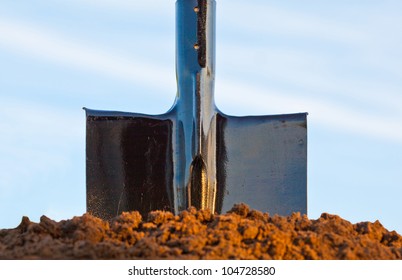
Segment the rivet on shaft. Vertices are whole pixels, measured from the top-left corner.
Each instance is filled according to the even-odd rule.
[[[199,46],[197,42],[195,45],[194,43],[194,49],[197,50],[199,49]]]
[[[199,11],[199,7],[197,6],[195,7],[194,8],[194,12],[198,13]]]

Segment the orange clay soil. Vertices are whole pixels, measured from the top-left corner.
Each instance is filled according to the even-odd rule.
[[[237,204],[227,214],[215,215],[205,210],[196,211],[193,207],[177,216],[169,212],[155,211],[149,213],[147,221],[143,221],[138,212],[124,213],[108,222],[87,214],[58,222],[42,216],[39,223],[33,223],[25,216],[17,228],[0,230],[0,259],[402,259],[402,237],[394,231],[389,232],[377,221],[373,223],[365,222],[353,224],[337,216],[324,213],[318,220],[309,220],[307,216],[295,213],[288,217],[274,216],[254,210],[243,204]]]

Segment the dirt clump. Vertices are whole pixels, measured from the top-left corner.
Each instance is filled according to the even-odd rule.
[[[34,223],[24,216],[18,228],[0,230],[0,259],[349,259],[402,259],[402,237],[394,231],[388,231],[378,221],[353,224],[337,216],[324,213],[319,219],[311,220],[305,215],[294,213],[288,217],[274,216],[251,209],[246,204],[237,204],[228,213],[220,215],[214,214],[207,210],[198,210],[191,208],[177,216],[169,212],[155,211],[149,213],[144,221],[138,212],[125,212],[110,221],[104,221],[89,214],[58,222],[42,216],[39,223]]]

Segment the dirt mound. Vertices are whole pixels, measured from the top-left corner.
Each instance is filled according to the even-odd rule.
[[[288,217],[274,216],[254,210],[243,204],[237,204],[227,214],[217,215],[205,210],[190,209],[176,216],[169,212],[158,211],[150,212],[146,221],[143,221],[141,215],[137,212],[124,213],[108,222],[87,214],[58,222],[42,216],[39,223],[33,223],[25,216],[17,228],[0,230],[0,259],[402,259],[402,237],[394,231],[388,231],[377,221],[373,223],[365,222],[353,224],[337,216],[324,213],[318,220],[309,220],[307,216],[295,213]]]

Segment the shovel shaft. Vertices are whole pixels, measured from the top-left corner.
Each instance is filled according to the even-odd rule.
[[[192,206],[214,210],[214,202],[216,190],[215,135],[216,113],[214,99],[215,53],[215,0],[177,0],[176,5],[176,68],[178,88],[174,109],[176,112],[178,129],[176,130],[175,141],[177,151],[184,147],[184,151],[175,153],[175,162],[177,162],[174,188],[175,192],[175,210],[178,212]]]
[[[215,0],[177,0],[176,5],[176,65],[177,83],[178,87],[175,107],[179,116],[180,122],[189,122],[194,123],[196,138],[201,138],[202,134],[207,135],[209,130],[209,124],[215,112],[214,95],[215,63]],[[202,153],[203,148],[201,139],[195,139],[196,145],[193,149],[196,154]]]

